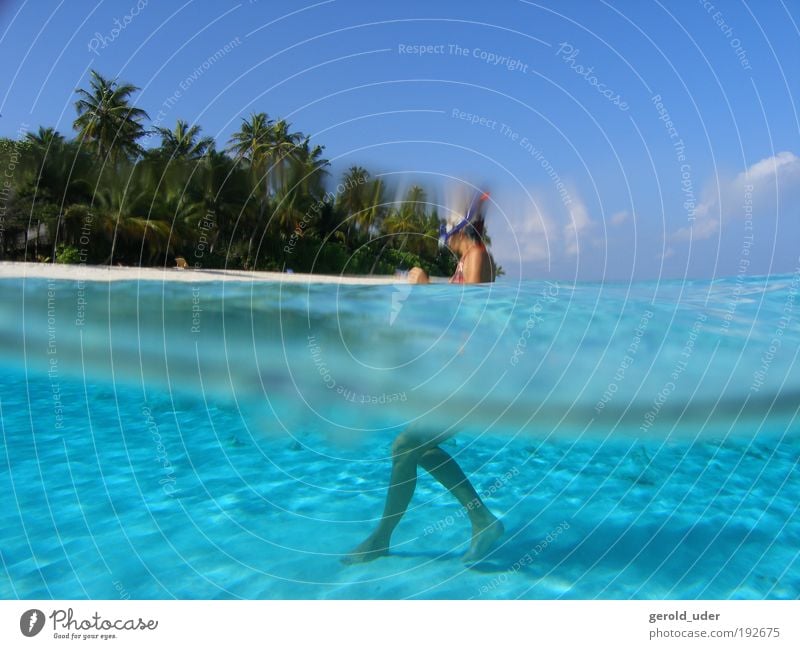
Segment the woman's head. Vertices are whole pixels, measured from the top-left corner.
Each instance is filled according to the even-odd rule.
[[[482,243],[484,238],[484,217],[483,208],[489,196],[488,192],[475,194],[472,200],[463,216],[453,213],[449,216],[447,224],[442,226],[440,236],[450,249],[456,252],[462,251],[476,243]]]
[[[484,218],[483,214],[478,214],[471,222],[467,224],[463,231],[466,237],[467,237],[474,242],[482,242],[484,235]]]
[[[470,247],[476,243],[483,243],[484,221],[482,216],[467,224],[457,232],[450,236],[447,241],[448,247],[454,252],[459,253]]]

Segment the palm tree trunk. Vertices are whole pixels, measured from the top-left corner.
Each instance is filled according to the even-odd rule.
[[[386,241],[382,247],[380,253],[376,257],[370,270],[370,275],[374,275],[374,271],[379,259],[381,258],[388,245],[391,240],[391,238],[387,236]]]

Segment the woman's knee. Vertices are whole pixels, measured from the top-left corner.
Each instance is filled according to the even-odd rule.
[[[451,459],[442,449],[437,446],[432,446],[425,449],[420,455],[418,461],[419,465],[429,472],[433,472],[442,467]]]
[[[417,437],[406,433],[401,433],[394,441],[392,445],[392,456],[394,460],[413,458],[416,460],[428,449],[427,445]]]

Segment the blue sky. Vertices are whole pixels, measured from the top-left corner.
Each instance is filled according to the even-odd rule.
[[[331,183],[351,164],[361,164],[399,188],[416,181],[432,189],[430,199],[454,208],[459,187],[473,183],[491,189],[493,204],[487,218],[495,255],[511,277],[624,281],[631,279],[714,277],[794,272],[800,265],[800,67],[800,1],[757,2],[711,1],[421,2],[383,3],[345,0],[285,2],[178,1],[60,2],[0,2],[0,91],[0,135],[13,137],[21,127],[53,126],[71,135],[76,87],[85,86],[90,68],[139,86],[136,102],[160,125],[171,126],[179,118],[198,123],[222,145],[246,115],[254,111],[285,118],[324,146],[332,163]]]

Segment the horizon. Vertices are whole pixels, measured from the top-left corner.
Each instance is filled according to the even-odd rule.
[[[799,272],[800,130],[795,99],[800,71],[781,62],[800,60],[800,11],[783,3],[754,7],[727,2],[697,2],[678,7],[626,2],[560,7],[553,3],[514,2],[495,7],[413,2],[391,7],[338,0],[309,3],[242,3],[221,7],[206,0],[189,1],[177,9],[143,1],[83,10],[51,2],[50,13],[18,1],[0,5],[0,44],[9,62],[2,73],[7,89],[0,104],[0,137],[16,137],[21,125],[52,127],[72,139],[76,88],[87,87],[89,70],[139,86],[133,102],[151,116],[145,125],[171,127],[178,118],[200,126],[222,151],[243,118],[257,111],[286,121],[324,147],[331,164],[327,186],[335,186],[350,165],[362,165],[374,176],[394,178],[398,194],[414,181],[429,190],[430,201],[458,210],[449,195],[465,184],[490,189],[493,203],[487,218],[493,253],[510,278],[618,283],[632,280],[742,278]]]

